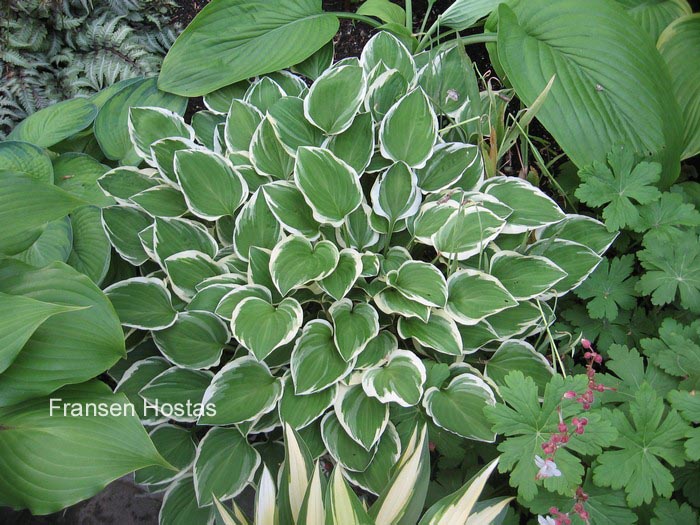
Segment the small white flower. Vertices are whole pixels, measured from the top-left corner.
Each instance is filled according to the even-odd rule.
[[[548,458],[544,459],[539,456],[535,456],[535,463],[539,470],[535,479],[539,479],[553,477],[557,477],[561,476],[561,471],[557,467],[556,463],[551,459]]]
[[[538,524],[541,525],[557,525],[555,519],[550,516],[538,516]]]

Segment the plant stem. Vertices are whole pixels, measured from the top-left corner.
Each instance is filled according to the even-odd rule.
[[[369,16],[361,15],[355,13],[345,12],[332,12],[330,13],[341,19],[349,19],[358,21],[363,22],[372,27],[377,28],[381,27],[382,23]]]
[[[497,35],[492,33],[479,33],[455,38],[455,40],[459,40],[463,46],[481,43],[497,42]],[[422,38],[416,51],[419,52],[427,48],[431,44],[433,39],[430,37],[436,28],[436,24],[434,24]],[[438,35],[438,39],[453,35],[458,32],[455,29],[448,32]]]
[[[413,32],[413,19],[412,0],[406,0],[405,6],[406,20],[406,27],[411,35]]]

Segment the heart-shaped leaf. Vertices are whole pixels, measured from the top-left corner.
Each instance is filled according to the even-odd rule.
[[[115,283],[104,290],[115,309],[122,325],[143,330],[160,330],[171,326],[177,318],[177,313],[172,304],[170,293],[161,280],[154,278],[137,277]]]
[[[337,386],[334,385],[319,392],[303,395],[299,395],[295,394],[291,376],[286,376],[284,392],[279,404],[279,415],[281,420],[289,425],[296,430],[299,430],[306,427],[321,416],[334,402],[337,392]]]
[[[178,318],[173,325],[163,330],[153,332],[153,339],[161,352],[174,364],[187,368],[199,369],[208,368],[219,364],[224,346],[229,341],[229,335],[225,324],[217,317],[209,312],[199,311],[186,311],[178,314]]]
[[[334,406],[335,415],[343,428],[353,440],[360,444],[365,450],[370,451],[381,437],[387,425],[389,414],[389,407],[376,399],[366,395],[361,385],[357,384],[350,387],[342,387],[340,392],[335,401]]]
[[[363,266],[360,254],[354,250],[345,248],[339,252],[339,259],[336,267],[331,274],[319,281],[319,285],[332,297],[337,300],[341,300],[346,296],[362,273]]]
[[[415,317],[427,322],[430,314],[430,307],[413,300],[406,297],[397,290],[389,288],[382,291],[373,297],[374,302],[381,311],[387,314],[398,314],[405,317]]]
[[[273,249],[270,260],[270,273],[275,285],[282,295],[286,295],[291,290],[310,282],[319,280],[331,274],[339,262],[339,253],[336,247],[332,242],[325,240],[312,244],[307,238],[300,236],[290,236],[281,242]]]
[[[495,277],[480,271],[468,269],[463,269],[453,274],[448,281],[448,299],[446,307],[447,313],[455,319],[458,323],[468,325],[476,324],[487,316],[494,314],[502,310],[516,306],[517,302],[503,285]]]
[[[343,299],[334,303],[329,310],[334,326],[334,339],[335,345],[342,358],[347,362],[355,358],[365,347],[369,341],[379,334],[379,317],[375,309],[368,304],[362,303],[354,304],[348,299]]]
[[[319,224],[314,218],[312,210],[305,201],[302,193],[292,182],[284,181],[277,181],[263,185],[262,187],[265,198],[270,210],[285,229],[291,233],[305,236],[311,240],[319,238]]]
[[[425,367],[415,353],[405,350],[395,350],[388,356],[388,360],[384,367],[367,370],[362,377],[362,385],[365,392],[368,396],[376,398],[383,403],[394,402],[404,407],[414,406],[419,402],[423,394],[423,386],[426,380],[426,372]]]
[[[396,270],[390,271],[387,275],[387,283],[398,291],[408,299],[427,306],[444,307],[447,300],[447,284],[441,272],[432,264],[419,261],[406,261]]]
[[[422,345],[433,349],[441,353],[458,356],[462,355],[462,341],[457,324],[452,318],[444,312],[439,310],[433,310],[427,323],[415,318],[408,318],[400,317],[398,323],[398,332],[401,338],[406,339],[412,339]]]

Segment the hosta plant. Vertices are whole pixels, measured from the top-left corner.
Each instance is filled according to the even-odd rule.
[[[554,201],[524,179],[485,175],[480,147],[468,142],[473,133],[452,119],[479,107],[476,80],[468,68],[444,84],[446,72],[470,64],[459,48],[449,46],[416,58],[393,36],[379,32],[358,59],[343,60],[326,69],[310,87],[290,72],[260,77],[242,90],[240,85],[204,100],[220,107],[225,96],[227,112],[208,111],[212,124],[203,134],[170,110],[157,107],[131,107],[128,126],[132,149],[148,168],[117,167],[97,181],[116,204],[102,208],[102,225],[115,251],[137,270],[105,289],[129,337],[128,365],[112,370],[118,387],[138,407],[159,451],[179,472],[156,467],[136,472],[137,481],[167,493],[161,517],[164,523],[187,523],[179,509],[188,505],[205,522],[214,516],[214,501],[232,499],[251,483],[260,484],[260,466],[278,472],[282,424],[294,429],[308,445],[310,457],[338,467],[351,485],[369,495],[380,495],[400,467],[414,429],[425,424],[432,448],[458,456],[476,443],[493,442],[496,437],[483,408],[495,405],[508,371],[521,368],[543,385],[553,375],[558,353],[551,327],[555,300],[578,286],[596,267],[614,236],[595,220],[564,213]],[[427,494],[415,493],[405,523],[418,518]]]

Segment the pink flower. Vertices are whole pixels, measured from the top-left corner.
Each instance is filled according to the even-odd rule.
[[[554,477],[560,477],[562,474],[553,460],[548,458],[543,459],[543,458],[539,456],[535,456],[535,463],[539,470],[536,476],[536,479],[540,479]]]

